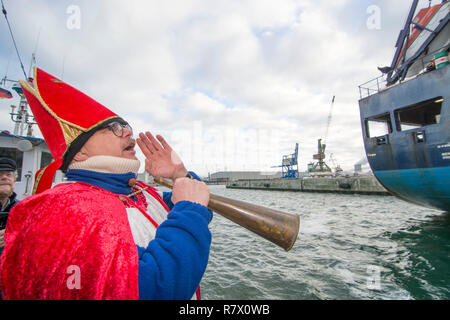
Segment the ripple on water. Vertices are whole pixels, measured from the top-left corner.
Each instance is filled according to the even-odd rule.
[[[391,197],[381,196],[345,195],[227,189],[222,186],[212,186],[210,192],[266,206],[300,215],[301,220],[299,237],[291,251],[287,252],[262,238],[216,214],[210,225],[213,238],[209,263],[201,284],[204,299],[450,299],[450,293],[450,235],[448,231],[450,226],[450,215],[413,205]]]

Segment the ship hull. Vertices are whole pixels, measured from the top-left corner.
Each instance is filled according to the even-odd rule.
[[[367,158],[373,172],[381,184],[395,196],[413,203],[445,211],[450,211],[450,92],[449,88],[450,78],[450,66],[420,75],[414,78],[374,94],[359,101],[362,131]],[[370,132],[370,123],[379,123],[386,125],[386,131],[381,135],[372,136]],[[402,119],[408,123],[423,121],[422,125],[417,125],[411,128],[402,126]]]
[[[441,167],[439,168],[425,168],[415,169],[393,170],[382,170],[374,172],[374,174],[387,190],[398,197],[416,204],[450,212],[450,167]]]

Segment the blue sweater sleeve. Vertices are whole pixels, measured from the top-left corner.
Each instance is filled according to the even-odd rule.
[[[187,201],[181,201],[174,205],[167,218],[157,229],[155,238],[149,244],[147,248],[138,247],[139,263],[139,296],[141,300],[150,299],[180,299],[184,300],[191,299],[201,280],[207,266],[211,241],[211,234],[208,228],[208,224],[212,218],[212,213],[205,206]]]
[[[172,192],[163,192],[163,200],[169,208],[170,209],[172,209],[174,205],[172,201],[171,202]],[[203,181],[202,180],[197,174],[192,171],[189,171],[193,178],[199,181]]]

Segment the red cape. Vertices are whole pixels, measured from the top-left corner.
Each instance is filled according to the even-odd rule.
[[[20,202],[11,210],[5,235],[5,248],[0,261],[0,285],[4,299],[139,299],[138,278],[138,255],[129,224],[125,207],[115,194],[79,183],[64,183],[37,195],[31,196]],[[79,290],[75,285],[79,281]]]

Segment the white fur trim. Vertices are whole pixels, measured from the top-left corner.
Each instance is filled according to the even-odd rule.
[[[74,161],[69,165],[68,169],[81,169],[94,171],[106,173],[113,173],[118,174],[132,172],[137,174],[140,166],[140,161],[138,160],[109,156],[100,155],[91,157],[84,161]]]

